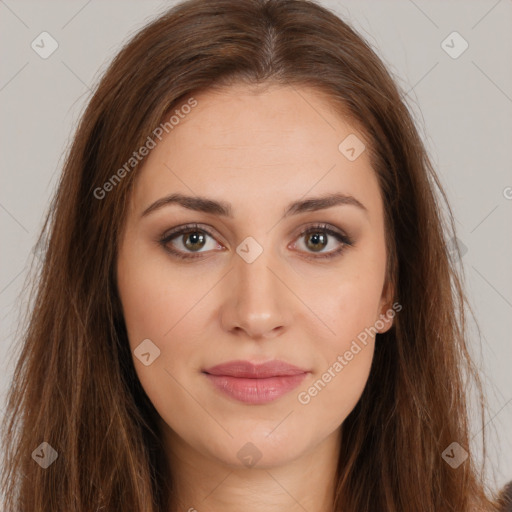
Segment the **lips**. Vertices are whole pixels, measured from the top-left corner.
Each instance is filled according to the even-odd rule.
[[[249,404],[264,404],[276,400],[298,386],[307,375],[309,371],[279,360],[272,361],[260,364],[255,364],[248,361],[238,360],[220,364],[202,371],[216,389],[235,400]]]
[[[306,373],[308,371],[279,360],[276,360],[260,364],[254,364],[248,361],[239,360],[225,363],[206,369],[205,372],[211,375],[221,375],[235,377],[256,379],[263,378],[283,376],[291,376]]]

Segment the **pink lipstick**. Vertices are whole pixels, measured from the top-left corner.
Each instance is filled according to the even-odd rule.
[[[280,360],[275,360],[260,364],[254,364],[248,361],[236,360],[214,366],[203,371],[212,384],[219,390],[234,399],[245,403],[254,405],[267,403],[277,399],[297,387],[309,372]]]

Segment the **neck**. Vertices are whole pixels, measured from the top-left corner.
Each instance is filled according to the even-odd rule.
[[[334,432],[313,449],[297,458],[281,465],[245,467],[229,465],[220,460],[201,453],[187,444],[166,425],[163,430],[165,447],[174,486],[176,490],[172,503],[171,512],[238,512],[242,510],[249,512],[272,512],[285,510],[289,512],[332,512],[333,506],[336,474],[339,452],[339,429]]]

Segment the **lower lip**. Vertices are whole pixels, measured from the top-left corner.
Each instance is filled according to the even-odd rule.
[[[308,373],[300,373],[300,374],[288,376],[280,376],[256,379],[254,378],[243,378],[220,375],[215,375],[205,374],[216,388],[232,398],[241,402],[255,405],[269,403],[279,398],[297,387],[303,380]]]

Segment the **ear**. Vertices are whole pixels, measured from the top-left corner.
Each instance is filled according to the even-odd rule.
[[[393,300],[395,293],[394,284],[387,278],[383,288],[382,296],[379,305],[379,315],[376,320],[375,325],[377,332],[381,334],[386,332],[393,326],[393,319],[397,311],[400,311],[402,307],[397,303],[393,305]]]

